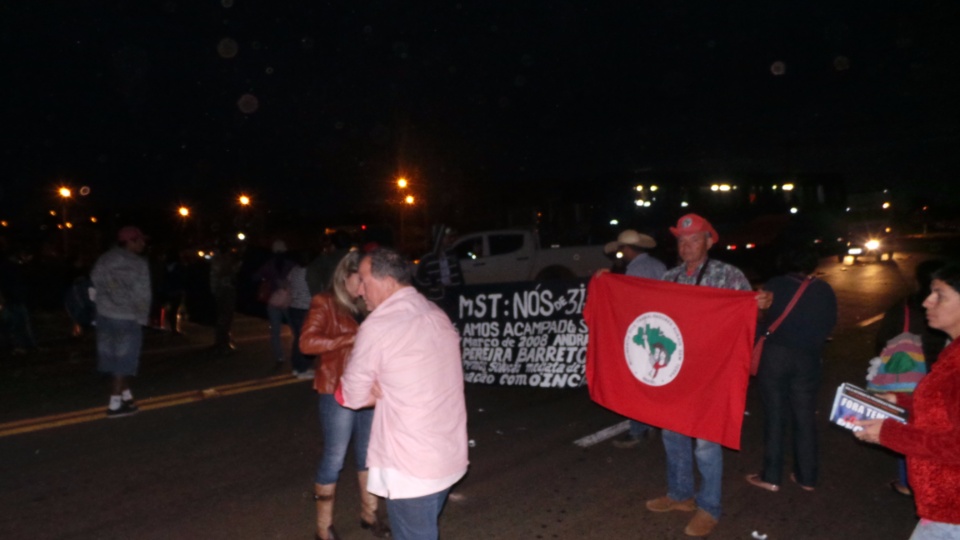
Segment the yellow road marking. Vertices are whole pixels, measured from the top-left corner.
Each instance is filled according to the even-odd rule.
[[[285,374],[265,378],[218,386],[206,389],[189,391],[138,400],[137,404],[140,410],[152,410],[221,397],[302,382],[305,381]],[[105,407],[98,407],[77,411],[21,420],[0,424],[0,437],[26,433],[98,420],[106,418]]]

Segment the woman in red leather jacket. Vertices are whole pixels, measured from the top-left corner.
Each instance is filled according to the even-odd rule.
[[[319,411],[324,443],[323,453],[315,477],[315,498],[317,506],[317,540],[335,540],[337,536],[333,527],[333,510],[336,485],[351,439],[353,439],[359,481],[361,506],[360,527],[371,531],[377,538],[389,536],[389,527],[377,518],[378,498],[366,490],[367,480],[366,457],[373,415],[373,408],[354,410],[342,407],[335,400],[333,395],[348,360],[360,323],[366,312],[362,299],[358,298],[359,276],[357,272],[360,256],[359,251],[350,251],[336,266],[329,290],[314,296],[303,326],[299,344],[303,354],[318,355],[318,365],[315,371],[314,388],[319,394]]]

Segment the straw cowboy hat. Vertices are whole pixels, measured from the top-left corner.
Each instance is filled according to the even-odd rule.
[[[604,251],[610,253],[618,249],[623,246],[630,246],[641,249],[652,249],[656,247],[656,241],[649,235],[643,234],[631,229],[627,229],[620,233],[615,242],[611,242],[605,245]],[[612,247],[611,251],[607,250]]]

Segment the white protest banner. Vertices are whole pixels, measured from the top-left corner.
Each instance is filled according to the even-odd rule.
[[[460,333],[465,381],[471,383],[549,388],[583,387],[587,338],[587,329],[582,318],[587,279],[570,280],[480,285],[451,289],[439,303],[448,314]]]

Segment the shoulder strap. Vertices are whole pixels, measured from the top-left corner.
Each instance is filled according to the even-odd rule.
[[[768,328],[765,335],[768,336],[774,332],[786,317],[795,305],[806,288],[813,280],[814,278],[811,276],[803,280],[803,281],[787,306],[781,314]]]
[[[904,326],[903,333],[909,333],[910,317],[909,302],[905,300],[904,305]]]
[[[704,261],[704,262],[699,273],[696,281],[696,285],[700,285],[707,269],[708,264],[709,265],[710,260],[709,258]]]
[[[706,259],[701,267],[694,285],[700,285],[702,280],[704,276],[708,265],[711,259]],[[675,283],[679,281],[680,273],[678,273],[673,280]]]

